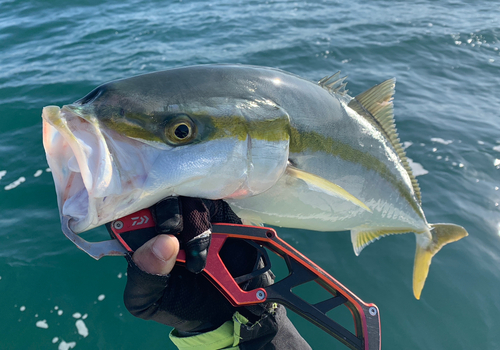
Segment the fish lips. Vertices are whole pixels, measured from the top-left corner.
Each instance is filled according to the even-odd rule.
[[[42,113],[43,123],[43,142],[49,166],[51,168],[55,184],[60,215],[70,217],[70,227],[74,232],[79,233],[100,225],[113,219],[114,213],[105,210],[104,202],[109,201],[114,196],[118,196],[124,192],[120,178],[113,160],[112,153],[97,120],[82,107],[70,105],[62,108],[55,106],[48,106],[44,108]]]

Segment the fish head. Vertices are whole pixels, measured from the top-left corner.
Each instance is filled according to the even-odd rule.
[[[131,78],[102,85],[75,103],[61,107],[48,106],[43,109],[43,140],[48,162],[54,178],[60,215],[70,217],[70,227],[77,234],[150,206],[168,196],[187,196],[214,199],[242,198],[262,193],[275,184],[285,171],[288,159],[289,115],[273,102],[250,93],[244,94],[235,87],[233,96],[217,94],[217,84],[204,84],[205,90],[199,88],[199,83],[191,85],[177,75],[171,79],[163,72]]]

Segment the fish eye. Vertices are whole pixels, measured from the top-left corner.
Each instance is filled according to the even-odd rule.
[[[180,115],[175,118],[169,122],[166,126],[165,131],[165,135],[168,142],[174,145],[180,145],[185,144],[192,140],[195,136],[195,126],[191,119],[186,115]]]
[[[181,140],[185,139],[185,138],[190,136],[191,132],[191,130],[190,126],[184,123],[181,123],[176,126],[174,133],[177,138]]]

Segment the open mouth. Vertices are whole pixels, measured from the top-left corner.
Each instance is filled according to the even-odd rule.
[[[60,216],[69,218],[68,226],[76,233],[86,231],[149,206],[159,199],[147,193],[147,182],[150,170],[160,151],[136,140],[127,137],[100,125],[99,121],[94,114],[91,107],[76,104],[61,107],[48,106],[43,109],[43,141],[48,163],[52,171],[55,184]]]
[[[65,106],[61,109],[55,106],[48,106],[43,109],[43,141],[49,165],[52,171],[56,188],[60,216],[69,216],[71,220],[70,225],[73,230],[78,233],[99,225],[99,216],[97,212],[97,202],[116,190],[113,179],[113,164],[104,138],[98,126],[97,122],[83,115],[78,109],[71,106]]]

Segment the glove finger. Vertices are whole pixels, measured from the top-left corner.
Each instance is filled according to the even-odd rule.
[[[197,236],[184,244],[184,249],[186,253],[186,269],[196,274],[200,273],[206,266],[206,262],[208,251],[210,245],[211,239],[211,232],[212,231],[208,230],[203,233]]]
[[[177,234],[183,230],[182,204],[178,197],[168,197],[154,205],[151,209],[152,214],[156,225],[156,231],[160,233],[167,234]]]
[[[183,228],[178,237],[182,245],[188,242],[192,239],[202,234],[211,229],[210,213],[204,203],[200,198],[183,197],[179,197],[179,202],[182,203]]]

